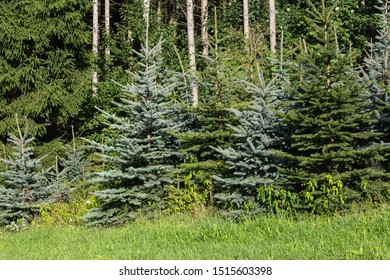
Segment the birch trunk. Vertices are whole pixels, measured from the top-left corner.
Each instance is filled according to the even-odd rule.
[[[270,49],[272,53],[276,53],[276,15],[275,4],[275,0],[269,0],[269,4],[270,20]]]
[[[195,46],[194,27],[194,7],[193,0],[187,0],[187,21],[188,43],[189,63],[191,74],[195,77],[196,69]],[[191,89],[192,87],[192,95],[193,106],[196,107],[198,106],[198,88],[196,82],[192,82]]]
[[[105,29],[107,41],[109,42],[110,32],[110,0],[105,0]],[[105,53],[107,59],[110,54],[110,49],[108,45],[108,43],[105,49]]]
[[[92,51],[95,57],[96,60],[98,56],[98,45],[99,35],[98,14],[98,4],[99,6],[98,0],[93,0],[93,34]],[[93,72],[92,77],[92,93],[94,97],[97,96],[98,88],[98,76],[96,68]]]
[[[243,18],[244,34],[244,38],[247,40],[249,40],[250,36],[249,23],[249,7],[248,0],[243,0]]]
[[[207,29],[208,23],[208,0],[201,0],[201,32],[202,48],[202,52],[203,56],[207,57],[209,52],[208,47],[209,44],[208,39],[208,27]]]

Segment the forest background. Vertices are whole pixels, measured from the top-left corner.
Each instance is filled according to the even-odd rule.
[[[389,138],[388,94],[389,30],[388,1],[329,0],[303,1],[185,1],[172,0],[142,1],[36,0],[32,1],[6,0],[0,3],[0,137],[2,144],[2,159],[0,163],[0,224],[13,227],[27,223],[119,225],[140,217],[153,217],[159,213],[216,211],[232,219],[247,219],[263,213],[298,212],[325,214],[345,211],[353,205],[377,205],[387,203],[390,197],[388,144]]]

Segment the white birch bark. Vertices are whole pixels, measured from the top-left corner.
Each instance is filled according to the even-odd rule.
[[[187,21],[188,43],[189,63],[191,74],[195,77],[196,69],[195,46],[194,27],[194,5],[193,0],[187,0]],[[198,88],[196,82],[192,82],[191,88],[192,90],[192,98],[193,106],[196,107],[198,106]]]
[[[208,23],[208,0],[201,0],[201,32],[202,48],[202,52],[203,56],[207,57],[209,52],[208,45],[209,45],[208,38],[208,27],[207,29]]]
[[[249,21],[249,5],[248,0],[243,0],[243,18],[244,34],[244,38],[247,40],[249,40],[250,36]]]
[[[272,53],[276,53],[276,17],[275,0],[269,0],[269,4],[270,22],[270,49]]]
[[[98,0],[93,0],[93,34],[92,51],[95,57],[96,60],[98,56],[98,48],[99,34],[98,13],[98,7],[99,3]],[[97,96],[98,90],[98,74],[96,68],[93,72],[92,77],[92,94],[93,96]]]

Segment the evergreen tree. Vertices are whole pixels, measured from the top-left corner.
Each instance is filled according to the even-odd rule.
[[[66,178],[68,182],[72,182],[76,180],[84,180],[84,174],[87,163],[86,157],[82,146],[76,146],[76,138],[75,140],[73,125],[72,127],[72,145],[66,145],[67,152],[65,156],[60,158],[60,163]]]
[[[378,121],[376,125],[376,130],[384,133],[382,138],[387,144],[390,140],[390,100],[389,96],[390,86],[390,78],[389,74],[390,68],[390,40],[389,36],[390,28],[390,4],[388,0],[378,1],[380,6],[378,8],[380,12],[378,15],[380,24],[380,28],[374,42],[368,43],[369,51],[365,60],[366,72],[372,84],[370,88],[370,98],[374,105],[374,107],[377,113]]]
[[[24,134],[22,133],[17,120],[18,136],[14,135],[10,135],[9,141],[12,146],[13,152],[13,156],[7,159],[1,159],[7,168],[0,172],[0,177],[2,177],[3,184],[0,188],[0,224],[7,224],[22,218],[29,220],[38,218],[40,207],[50,202],[53,196],[51,186],[45,176],[48,172],[40,169],[40,165],[42,158],[36,160],[33,156],[34,147],[32,145],[34,138],[28,138],[28,127],[26,121],[26,128]]]
[[[183,155],[178,150],[178,142],[171,134],[180,130],[181,124],[177,117],[177,108],[169,101],[174,85],[171,81],[164,80],[160,66],[161,62],[158,56],[162,49],[162,42],[149,50],[147,43],[141,53],[137,53],[141,60],[139,64],[141,70],[133,74],[134,82],[123,87],[125,94],[120,103],[115,101],[114,105],[120,109],[117,116],[105,111],[101,111],[110,130],[117,132],[107,137],[107,141],[103,144],[90,141],[93,146],[100,151],[100,155],[105,162],[105,170],[96,173],[92,182],[104,184],[104,188],[94,194],[101,202],[101,206],[94,209],[85,217],[91,225],[99,225],[120,224],[132,220],[140,214],[152,215],[154,211],[164,209],[166,200],[165,186],[174,183],[170,173],[174,171],[176,165],[183,161]]]
[[[182,150],[189,154],[197,160],[190,163],[181,164],[181,171],[185,173],[189,171],[200,170],[204,172],[204,176],[207,177],[220,171],[222,158],[220,154],[210,148],[211,146],[225,148],[232,142],[232,132],[226,129],[226,124],[236,124],[236,118],[225,109],[230,108],[241,109],[249,106],[251,95],[245,89],[245,87],[241,81],[245,76],[245,70],[241,62],[249,57],[244,54],[231,51],[224,47],[219,46],[221,40],[218,37],[216,32],[215,38],[210,38],[211,43],[208,56],[204,57],[204,70],[198,73],[199,97],[199,104],[195,109],[188,105],[188,96],[182,96],[182,100],[184,104],[185,111],[183,115],[187,114],[187,122],[185,131],[176,135],[180,141]],[[230,58],[235,56],[234,63]]]
[[[339,51],[336,39],[335,28],[332,23],[333,11],[337,4],[329,8],[325,7],[325,1],[322,0],[322,11],[316,9],[310,1],[307,1],[313,10],[309,11],[312,28],[316,30],[318,45],[314,46],[300,46],[297,58],[297,66],[293,71],[290,89],[293,98],[286,113],[282,113],[284,120],[293,130],[291,138],[293,148],[281,155],[290,162],[289,168],[282,169],[287,176],[291,185],[298,191],[310,180],[323,179],[328,173],[336,179],[341,179],[350,190],[360,191],[358,187],[362,180],[371,181],[385,176],[380,165],[383,158],[380,154],[380,147],[371,145],[378,140],[380,134],[370,130],[373,120],[371,111],[367,109],[371,106],[364,97],[368,86],[362,83],[358,73],[350,66],[355,62],[353,53],[349,52],[344,54]]]
[[[253,93],[253,98],[252,105],[247,109],[243,111],[233,109],[229,109],[237,118],[239,122],[238,126],[227,125],[233,130],[235,139],[234,144],[227,148],[213,148],[222,155],[225,161],[225,173],[214,177],[218,184],[215,196],[218,202],[234,211],[239,213],[251,207],[255,206],[257,192],[256,191],[259,186],[265,186],[274,185],[279,176],[277,169],[277,159],[272,150],[280,146],[281,140],[277,116],[272,112],[276,108],[278,92],[272,81],[266,85],[261,73],[259,76],[260,86],[249,83],[247,83],[249,92]]]
[[[29,1],[23,0],[5,0],[0,2],[0,138],[5,139],[14,126],[14,113],[28,117],[31,136],[46,137],[45,142],[63,135],[64,129],[84,112],[82,108],[90,96],[90,69],[91,62],[90,43],[90,31],[88,25],[90,0],[52,0],[48,1],[38,0]]]

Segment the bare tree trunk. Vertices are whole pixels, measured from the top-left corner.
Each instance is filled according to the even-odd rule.
[[[173,29],[173,38],[176,39],[177,35],[176,27],[177,25],[177,5],[176,0],[166,0],[168,1],[167,5],[168,13],[168,23]]]
[[[98,7],[99,3],[98,0],[93,0],[93,36],[92,51],[95,57],[96,60],[98,56],[98,45],[99,35],[98,14]],[[93,72],[92,77],[92,92],[93,96],[97,96],[98,89],[97,84],[98,86],[98,76],[96,68]]]
[[[187,22],[188,42],[189,62],[190,70],[193,76],[195,76],[196,70],[195,46],[194,27],[194,7],[193,0],[187,0]],[[198,106],[198,88],[196,82],[193,82],[191,86],[192,90],[193,100],[193,106],[196,107]]]
[[[105,29],[107,41],[109,42],[110,32],[110,0],[105,0]],[[110,49],[108,45],[107,45],[105,49],[105,54],[107,59],[108,58],[110,54]]]
[[[250,36],[249,23],[249,7],[248,0],[243,0],[243,18],[244,34],[244,38],[247,40],[249,40]]]
[[[276,53],[276,15],[275,4],[275,0],[269,0],[269,4],[270,20],[270,49],[272,53]]]
[[[144,20],[146,25],[145,42],[145,46],[147,59],[148,61],[149,45],[149,18],[150,4],[150,0],[144,0],[143,15]]]
[[[160,27],[161,21],[161,14],[162,10],[163,0],[157,0],[157,12],[156,10],[157,19],[158,27]]]
[[[205,56],[207,57],[209,52],[208,45],[209,45],[208,38],[208,0],[201,0],[201,33],[202,47],[203,45],[202,52],[203,56]]]

